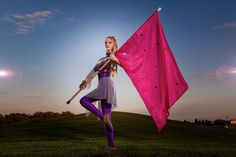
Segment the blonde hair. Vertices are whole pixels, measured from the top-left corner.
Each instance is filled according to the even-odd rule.
[[[107,36],[106,39],[108,38],[112,40],[113,44],[112,51],[111,53],[116,54],[114,53],[118,50],[118,46],[117,41],[114,36]],[[114,77],[114,76],[117,72],[118,68],[118,65],[113,62],[111,62],[112,66],[111,76]]]

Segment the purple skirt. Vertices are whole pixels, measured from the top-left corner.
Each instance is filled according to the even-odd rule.
[[[112,104],[112,110],[113,110],[117,107],[116,92],[114,81],[109,77],[102,77],[102,78],[98,80],[98,83],[97,88],[86,94],[85,96],[92,98],[99,99],[106,99],[108,104],[109,103]],[[98,108],[102,113],[101,101],[98,101]],[[89,112],[86,108],[86,117],[90,114],[90,110]]]

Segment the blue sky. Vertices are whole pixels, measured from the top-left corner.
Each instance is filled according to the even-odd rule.
[[[60,112],[69,110],[74,113],[83,113],[85,109],[80,105],[79,100],[83,95],[97,87],[97,77],[92,81],[92,85],[89,90],[82,91],[68,106],[65,102],[77,91],[80,83],[98,60],[105,55],[104,39],[109,35],[115,36],[119,47],[131,36],[158,7],[162,8],[160,15],[163,28],[170,47],[178,65],[189,87],[188,91],[182,96],[170,110],[170,119],[189,120],[196,118],[214,119],[219,118],[236,118],[235,98],[236,86],[236,0],[195,0],[190,1],[184,0],[160,0],[100,1],[90,0],[86,1],[38,0],[28,1],[24,0],[18,1],[14,0],[10,1],[2,0],[0,6],[0,113],[4,114],[15,112],[33,113],[37,111],[49,111]],[[114,78],[117,94],[117,102],[118,106],[115,111],[131,112],[145,114],[149,114],[145,106],[132,83],[122,68],[119,68],[118,74]],[[7,71],[13,75],[1,76],[1,71]]]

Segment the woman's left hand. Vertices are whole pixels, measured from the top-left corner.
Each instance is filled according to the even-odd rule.
[[[114,54],[110,54],[109,58],[114,61],[116,61],[116,56],[115,58]]]
[[[114,54],[110,54],[109,58],[113,61],[115,61],[116,63],[120,63],[119,62],[117,58]]]

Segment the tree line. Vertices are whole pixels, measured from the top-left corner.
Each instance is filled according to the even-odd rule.
[[[7,124],[21,121],[26,120],[37,118],[43,118],[58,117],[69,116],[76,115],[74,114],[69,111],[64,111],[60,113],[56,112],[46,111],[48,112],[42,112],[38,111],[31,115],[32,114],[18,113],[12,113],[4,115],[0,114],[0,123],[7,123]]]
[[[3,123],[7,123],[7,124],[21,121],[26,120],[32,119],[35,118],[43,118],[58,117],[69,116],[76,115],[69,111],[64,111],[60,113],[56,112],[46,111],[48,112],[42,112],[38,111],[31,115],[30,114],[20,113],[12,113],[4,115],[0,114],[0,124]],[[205,119],[199,119],[195,118],[194,122],[192,122],[185,120],[182,122],[188,123],[192,123],[198,125],[216,126],[224,126],[228,125],[229,127],[230,121],[221,119],[217,119],[213,121],[212,121]]]
[[[194,121],[195,122],[189,122],[191,121],[184,120],[185,123],[192,123],[197,125],[201,125],[214,126],[223,126],[223,127],[227,125],[229,126],[230,122],[229,120],[219,119],[217,119],[212,121],[205,119],[199,119],[195,118]]]

